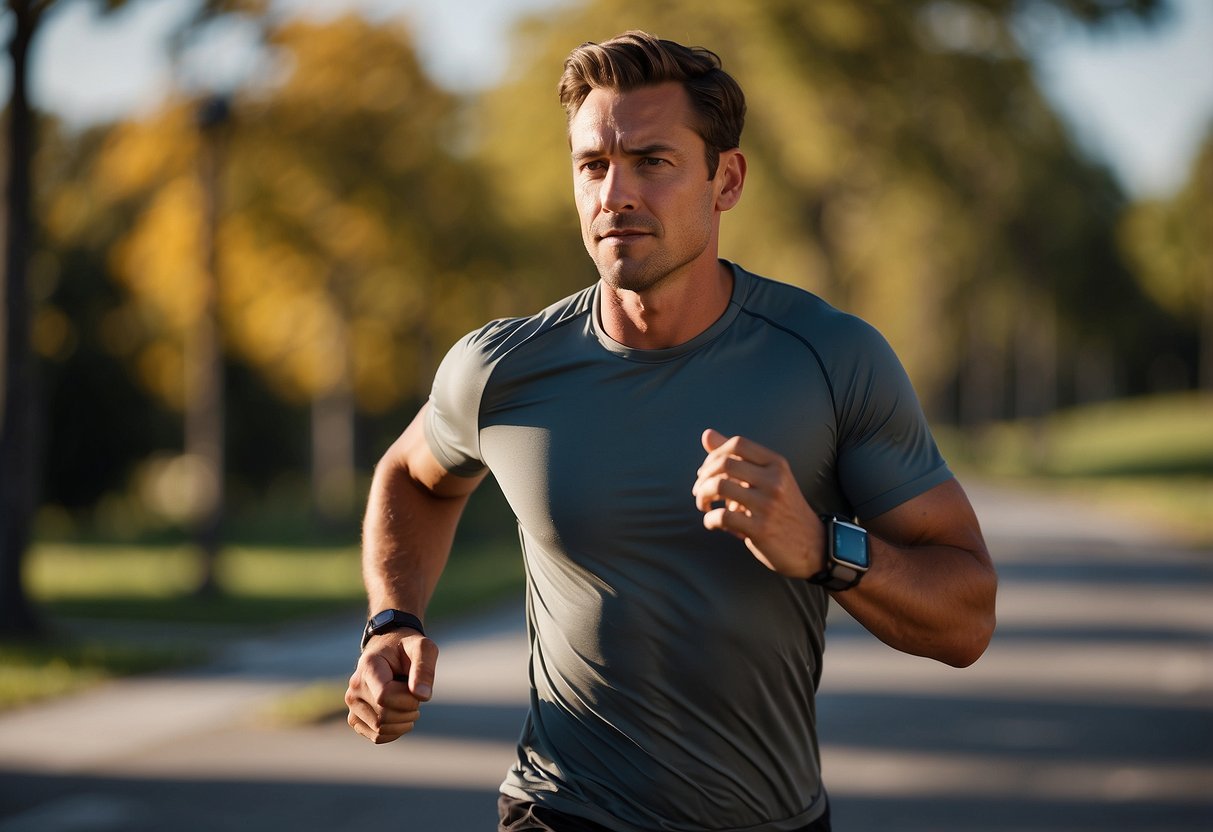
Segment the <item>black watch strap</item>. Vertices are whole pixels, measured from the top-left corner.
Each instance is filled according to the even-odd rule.
[[[421,621],[416,615],[396,609],[389,609],[377,613],[368,620],[363,632],[361,643],[361,650],[365,648],[370,639],[374,636],[399,629],[406,628],[412,629],[424,636],[425,632]]]
[[[809,578],[809,582],[823,586],[830,591],[844,591],[857,585],[862,577],[863,573],[850,567],[833,562],[825,569]]]

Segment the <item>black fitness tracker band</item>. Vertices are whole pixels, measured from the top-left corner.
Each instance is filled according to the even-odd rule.
[[[413,614],[394,609],[389,609],[377,613],[369,619],[364,629],[361,642],[361,650],[365,648],[371,637],[398,629],[407,628],[415,630],[424,636],[425,632],[419,618]]]

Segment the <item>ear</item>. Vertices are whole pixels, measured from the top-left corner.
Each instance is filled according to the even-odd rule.
[[[735,207],[741,198],[746,172],[746,161],[744,156],[738,148],[720,153],[716,179],[718,190],[715,209],[723,212]]]

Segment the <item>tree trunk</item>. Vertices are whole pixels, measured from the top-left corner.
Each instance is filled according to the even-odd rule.
[[[849,307],[852,288],[846,278],[834,234],[829,225],[829,214],[835,200],[829,189],[823,186],[814,195],[806,210],[806,229],[816,244],[825,268],[825,291],[831,304],[844,309]]]
[[[338,378],[329,386],[313,393],[311,410],[312,494],[314,515],[321,528],[335,529],[351,518],[355,509],[355,461],[356,405],[353,387],[353,341],[350,287],[341,264],[334,264],[327,277],[328,294],[339,317],[329,348],[340,370]]]
[[[30,345],[31,308],[26,276],[33,225],[31,214],[31,171],[33,119],[28,98],[28,54],[39,16],[39,5],[22,0],[9,0],[14,25],[9,47],[12,72],[12,88],[7,127],[8,157],[6,204],[2,334],[3,376],[0,380],[0,633],[8,635],[30,634],[38,630],[38,621],[24,589],[23,568],[30,539],[38,489],[37,464],[39,447],[35,371]]]
[[[967,301],[965,326],[962,334],[964,352],[958,370],[958,422],[963,429],[976,430],[1005,415],[1003,406],[1004,356],[1002,348],[990,339],[988,322],[992,318],[988,312],[988,300],[975,292]]]
[[[1206,276],[1202,315],[1198,331],[1199,343],[1198,370],[1198,385],[1203,391],[1213,393],[1213,272]],[[1213,267],[1213,259],[1209,262]]]
[[[343,378],[333,389],[317,394],[312,401],[312,479],[313,503],[321,526],[336,527],[351,517],[355,502],[355,474],[354,453],[355,431],[355,410],[353,393],[347,380]]]
[[[1015,332],[1015,406],[1014,417],[1020,419],[1041,419],[1057,408],[1058,356],[1058,332],[1056,308],[1052,297],[1029,297],[1024,294],[1020,299]]]

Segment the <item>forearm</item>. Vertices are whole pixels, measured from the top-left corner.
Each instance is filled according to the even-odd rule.
[[[427,410],[423,408],[375,467],[363,529],[363,572],[371,615],[387,609],[403,610],[422,618],[448,558],[458,522],[469,497],[484,476],[460,477],[447,470],[429,449],[423,429]],[[438,648],[432,640],[404,629],[375,636],[366,645],[347,689],[348,722],[357,733],[377,743],[389,742],[410,731],[418,718],[420,705],[432,696]]]
[[[410,472],[406,459],[389,453],[376,468],[364,524],[363,547],[363,571],[371,615],[386,609],[402,610],[422,617],[447,559],[458,518],[467,497],[436,497]],[[385,632],[366,641],[344,697],[349,711],[347,722],[355,732],[377,744],[394,741],[412,730],[419,717],[421,705],[432,697],[439,648],[431,639],[407,629]]]
[[[401,609],[423,617],[448,558],[459,519],[469,495],[437,496],[418,483],[406,468],[391,463],[385,459],[376,469],[369,498],[363,531],[362,568],[371,614],[386,609]]]
[[[948,545],[894,545],[874,535],[869,537],[872,567],[857,587],[833,594],[836,601],[878,638],[900,651],[928,657],[959,667],[970,665],[983,653],[994,631],[997,578],[981,543],[977,551]]]

